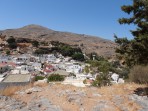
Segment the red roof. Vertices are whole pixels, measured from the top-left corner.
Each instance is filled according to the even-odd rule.
[[[3,67],[8,65],[5,63],[0,63],[0,67]]]
[[[46,68],[55,68],[51,65],[47,65]]]
[[[0,67],[4,67],[5,66],[10,65],[14,67],[17,65],[13,62],[2,62],[4,63],[0,63]]]
[[[45,72],[49,73],[53,71],[45,69],[44,68],[44,72]]]

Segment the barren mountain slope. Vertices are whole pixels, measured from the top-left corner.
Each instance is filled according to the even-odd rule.
[[[83,52],[87,53],[94,52],[98,53],[100,55],[106,56],[110,57],[115,55],[115,50],[116,44],[114,42],[107,40],[103,39],[103,38],[91,36],[83,34],[77,34],[68,32],[64,32],[56,31],[50,29],[37,25],[29,25],[24,27],[16,29],[9,29],[2,31],[0,31],[2,34],[8,36],[6,37],[13,36],[17,38],[28,38],[40,40],[47,41],[58,41],[70,44],[71,45],[76,45],[80,46],[83,51]]]

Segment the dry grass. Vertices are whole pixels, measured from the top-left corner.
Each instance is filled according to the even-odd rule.
[[[122,95],[134,93],[134,90],[140,87],[146,87],[146,85],[142,85],[133,83],[127,83],[123,84],[115,84],[111,86],[105,86],[100,88],[99,91],[101,94],[108,95]]]
[[[133,82],[143,84],[148,84],[148,66],[134,66],[133,69],[132,68],[129,75],[129,79]]]
[[[27,84],[29,85],[21,86],[11,86],[4,88],[6,89],[0,90],[0,95],[9,96],[11,96],[15,94],[15,92],[22,90],[27,89],[33,86],[32,84]]]
[[[4,88],[6,89],[0,90],[0,95],[9,96],[11,96],[15,94],[15,92],[28,89],[35,86],[44,87],[45,87],[49,84],[47,83],[40,83],[36,84],[30,84],[23,86],[11,86]]]
[[[77,111],[79,110],[79,106],[76,104],[72,102],[68,102],[67,98],[69,95],[67,94],[69,93],[76,92],[76,95],[78,91],[83,92],[87,95],[81,98],[83,105],[87,110],[85,111],[89,111],[92,110],[92,106],[95,106],[100,101],[106,101],[108,106],[112,106],[105,109],[103,110],[112,111],[122,111],[122,107],[128,108],[126,109],[129,111],[138,111],[141,107],[136,103],[128,98],[130,94],[133,94],[135,89],[139,88],[140,87],[145,87],[145,85],[141,85],[133,83],[117,84],[110,86],[100,87],[102,88],[90,87],[80,88],[70,85],[64,85],[57,83],[53,84],[49,84],[39,83],[41,84],[34,85],[32,86],[36,86],[43,87],[43,90],[41,92],[29,94],[19,95],[13,95],[14,98],[18,99],[27,103],[28,103],[31,101],[35,101],[35,99],[32,99],[32,96],[38,97],[36,98],[39,99],[39,97],[44,97],[49,99],[50,101],[52,98],[52,103],[57,105],[61,107],[65,111]],[[116,94],[121,100],[120,106],[118,106],[116,100]],[[99,94],[102,96],[94,96],[94,94]],[[69,92],[67,93],[65,91]],[[112,109],[109,109],[110,108]]]
[[[0,90],[0,95],[8,96],[12,96],[15,92],[21,89],[21,87],[19,86],[12,86],[8,87],[4,88],[6,89]]]
[[[47,83],[34,83],[33,87],[34,86],[44,87],[50,85]]]
[[[107,100],[112,101],[115,96],[116,95],[120,96],[123,100],[123,102],[124,103],[120,104],[128,108],[129,111],[136,111],[140,109],[141,109],[141,105],[140,107],[138,104],[131,100],[129,100],[128,95],[133,94],[135,90],[136,89],[140,87],[142,88],[146,87],[146,85],[142,85],[133,83],[126,83],[124,84],[114,84],[116,85],[102,87],[98,89],[98,92],[103,95],[102,98],[103,96],[103,100]],[[116,107],[118,107],[117,105]]]

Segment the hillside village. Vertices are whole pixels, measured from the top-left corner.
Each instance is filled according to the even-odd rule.
[[[0,27],[0,111],[148,111],[148,0],[119,0],[117,1],[94,0],[26,0],[1,0],[0,14],[1,12]]]
[[[0,87],[2,88],[8,85],[8,86],[14,84],[26,84],[32,82],[34,82],[36,77],[44,77],[40,80],[41,79],[37,80],[41,82],[45,82],[49,81],[47,79],[50,75],[54,74],[58,74],[62,76],[65,78],[62,84],[71,84],[79,87],[83,87],[91,85],[96,78],[98,74],[99,76],[99,72],[89,73],[91,72],[85,71],[86,67],[89,67],[90,65],[89,63],[85,63],[84,61],[75,60],[71,57],[65,56],[65,57],[61,54],[60,53],[56,54],[52,53],[48,54],[37,54],[39,53],[34,54],[33,51],[43,48],[49,49],[54,47],[53,45],[49,44],[44,45],[36,47],[34,46],[30,43],[25,43],[24,40],[27,40],[25,39],[24,38],[23,43],[17,43],[17,47],[15,49],[11,49],[8,44],[9,44],[6,39],[6,36],[1,35],[0,40],[0,48],[1,52],[0,57]],[[124,83],[124,80],[121,78],[119,78],[119,75],[115,73],[109,72],[110,77],[112,81],[112,83]],[[95,59],[94,56],[93,59]],[[85,85],[84,83],[85,80]]]
[[[51,48],[55,48],[56,47],[52,44],[39,45],[37,46],[30,43],[18,43],[10,47],[10,43],[7,42],[9,38],[9,36],[6,40],[6,36],[1,35],[0,44],[0,52],[1,50],[0,59],[0,110],[13,111],[19,110],[20,111],[76,111],[102,111],[107,110],[118,111],[122,110],[133,111],[147,111],[148,106],[147,103],[147,96],[138,96],[136,92],[140,93],[138,88],[145,88],[145,85],[129,84],[124,84],[124,79],[119,74],[110,71],[106,73],[106,77],[102,80],[100,78],[102,75],[101,69],[104,69],[105,72],[108,71],[108,65],[111,61],[110,62],[105,60],[101,56],[100,59],[101,63],[105,64],[106,66],[100,65],[100,71],[95,65],[98,61],[96,56],[91,54],[90,58],[86,55],[78,57],[62,56],[68,53],[54,53],[47,53],[49,51],[53,52]],[[99,78],[100,82],[103,81],[101,85],[111,85],[113,86],[97,88],[98,87],[91,87],[96,83],[98,83],[94,85],[99,85],[98,81],[95,81]],[[81,51],[76,49],[77,53],[81,53]],[[59,42],[54,42],[52,43],[56,44]],[[13,48],[14,46],[17,45],[17,47]],[[39,54],[41,53],[45,53],[47,54]],[[144,95],[141,92],[140,95]],[[119,64],[116,63],[118,67]]]

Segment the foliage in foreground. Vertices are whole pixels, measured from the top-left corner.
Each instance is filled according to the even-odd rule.
[[[148,63],[148,18],[148,1],[146,0],[133,0],[133,4],[131,5],[125,5],[121,7],[122,11],[123,11],[131,16],[130,18],[120,18],[119,21],[120,24],[135,24],[133,25],[137,26],[136,30],[132,30],[131,32],[134,38],[131,40],[126,39],[128,38],[117,38],[119,37],[115,36],[115,41],[119,46],[116,51],[118,53],[118,57],[125,61],[126,65],[130,67],[133,67],[135,65],[147,65]]]

